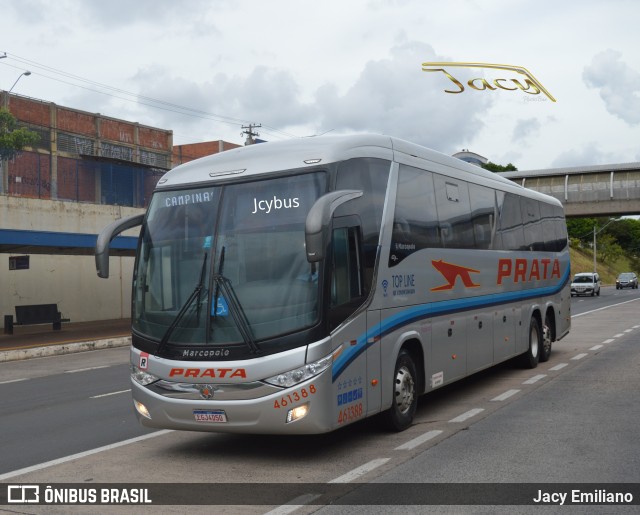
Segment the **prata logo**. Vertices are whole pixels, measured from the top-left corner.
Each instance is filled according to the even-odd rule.
[[[470,268],[445,262],[441,260],[436,261],[432,259],[432,264],[435,269],[443,275],[447,282],[448,283],[432,289],[430,291],[441,291],[450,290],[454,288],[457,278],[460,277],[464,286],[467,288],[473,288],[481,286],[473,282],[470,275],[472,273],[480,273],[480,271],[475,269]]]

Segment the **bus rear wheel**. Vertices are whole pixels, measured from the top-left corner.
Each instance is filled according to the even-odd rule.
[[[406,349],[402,349],[399,354],[395,366],[393,380],[392,404],[386,415],[386,424],[391,430],[398,431],[402,431],[410,427],[413,421],[417,407],[417,385],[418,379],[416,366],[411,355]]]
[[[529,343],[528,350],[522,355],[520,360],[523,367],[531,369],[535,368],[538,364],[540,357],[541,348],[543,344],[542,327],[537,317],[533,316],[531,318],[529,329]]]
[[[547,315],[545,318],[545,322],[543,327],[542,338],[542,345],[539,358],[539,362],[545,362],[549,360],[551,354],[552,344],[554,337],[554,330],[549,316]]]

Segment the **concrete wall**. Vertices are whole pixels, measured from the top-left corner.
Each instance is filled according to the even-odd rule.
[[[26,270],[9,270],[9,256],[22,254],[0,254],[0,315],[14,314],[14,305],[49,303],[56,303],[65,318],[70,318],[72,322],[126,318],[130,316],[131,286],[134,257],[110,257],[110,279],[97,278],[93,256],[77,256],[30,254],[30,268]],[[143,212],[139,209],[126,207],[12,197],[0,195],[0,228],[11,229],[96,234],[104,227],[116,219]],[[124,232],[128,236],[137,236],[138,228]]]

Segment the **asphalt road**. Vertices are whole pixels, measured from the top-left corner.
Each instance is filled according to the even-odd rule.
[[[313,484],[373,482],[392,483],[455,482],[585,482],[606,483],[620,481],[640,483],[640,466],[637,439],[640,350],[640,291],[604,288],[600,297],[572,299],[573,327],[570,336],[555,344],[551,360],[533,370],[521,370],[509,362],[422,397],[414,426],[402,433],[387,433],[371,419],[330,434],[308,437],[245,436],[178,432],[156,433],[154,437],[72,459],[67,456],[147,433],[135,421],[128,392],[127,349],[117,349],[0,365],[0,478],[5,482],[128,482],[265,483]],[[247,506],[218,509],[218,513],[263,513],[278,506]],[[388,487],[379,490],[389,496],[390,503],[400,502]],[[368,508],[367,512],[389,513],[391,506]],[[318,506],[303,506],[294,513],[316,512]],[[12,471],[36,464],[36,468],[16,476]],[[154,506],[154,513],[175,512],[168,508]],[[37,466],[61,457],[58,464]],[[487,507],[473,512],[495,512]],[[593,513],[608,512],[601,507]],[[335,513],[346,511],[343,505]]]
[[[122,364],[105,366],[86,363],[90,366],[41,377],[18,379],[0,385],[0,410],[2,414],[0,422],[0,457],[0,474],[58,458],[140,435],[149,431],[140,426],[133,416],[128,371],[128,367]],[[63,360],[65,358],[43,358]]]

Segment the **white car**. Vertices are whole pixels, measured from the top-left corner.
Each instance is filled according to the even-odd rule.
[[[601,281],[598,273],[586,272],[588,273],[577,273],[574,277],[571,284],[571,296],[578,295],[588,295],[592,296],[596,295],[600,296]]]

